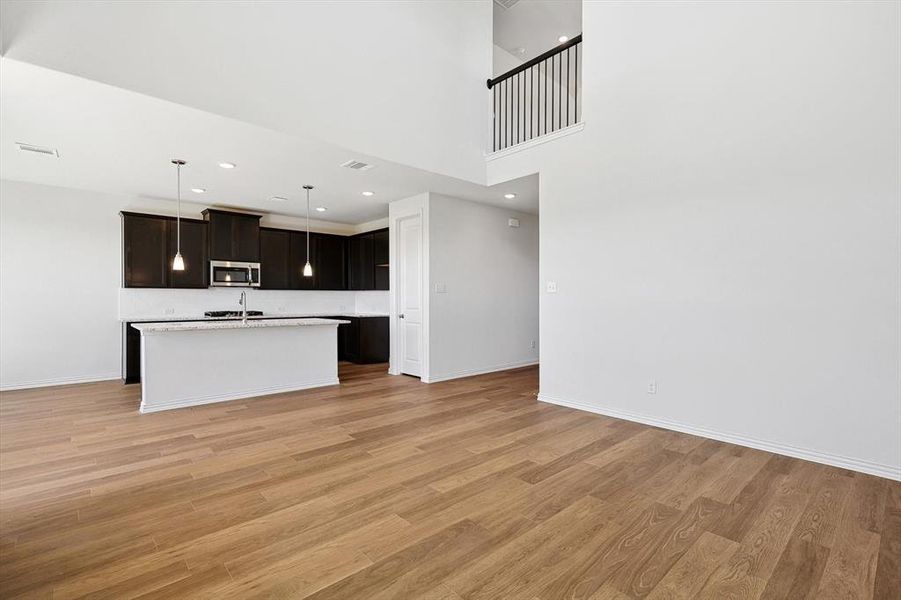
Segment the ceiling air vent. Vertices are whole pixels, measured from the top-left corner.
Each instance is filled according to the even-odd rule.
[[[355,160],[350,160],[346,162],[341,164],[340,166],[352,169],[361,171],[368,170],[375,167],[375,165],[370,164]]]
[[[16,142],[17,147],[22,151],[32,152],[45,155],[52,156],[59,158],[59,154],[57,149],[37,146],[30,144],[20,142]]]
[[[505,9],[509,9],[519,2],[519,0],[494,0],[495,4]]]

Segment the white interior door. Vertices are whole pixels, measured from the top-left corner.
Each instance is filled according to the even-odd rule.
[[[400,341],[401,372],[410,375],[421,376],[422,342],[422,288],[421,251],[422,245],[421,216],[416,216],[402,219],[398,223],[398,249],[399,259],[398,304],[397,308],[399,337]]]

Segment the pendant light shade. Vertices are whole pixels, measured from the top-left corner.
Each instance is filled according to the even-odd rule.
[[[306,191],[306,200],[307,204],[306,211],[307,231],[306,232],[306,263],[303,269],[303,277],[313,277],[313,270],[309,258],[310,227],[309,225],[310,205],[310,191],[314,187],[310,185],[304,185],[303,187]]]
[[[185,266],[184,260],[180,252],[180,173],[181,167],[187,163],[183,160],[177,159],[173,159],[171,162],[176,165],[177,171],[177,251],[172,263],[172,271],[185,271]]]

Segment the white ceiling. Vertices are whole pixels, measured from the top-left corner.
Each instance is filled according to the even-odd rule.
[[[493,25],[494,44],[502,48],[524,62],[541,54],[559,44],[558,38],[563,35],[571,38],[581,33],[582,21],[582,0],[520,0],[509,8],[505,8],[494,2]]]
[[[306,214],[301,186],[308,183],[316,186],[312,196],[312,206],[326,206],[329,211],[316,215],[321,219],[354,225],[387,216],[387,203],[427,191],[538,214],[538,175],[490,187],[370,157],[319,141],[312,141],[71,75],[4,58],[0,60],[0,172],[2,178],[111,193],[175,199],[175,179],[170,159],[181,158],[189,162],[183,173],[183,199],[203,204],[231,206],[294,216]],[[59,149],[60,159],[17,150],[16,141]],[[378,165],[363,173],[338,166],[352,158]],[[217,166],[222,161],[237,163],[237,169],[225,170]],[[188,191],[194,186],[208,189],[202,196]],[[271,196],[287,197],[287,202],[272,202]],[[518,195],[513,201],[503,198],[505,192]],[[371,198],[360,195],[367,190],[376,192]]]
[[[491,70],[491,3],[453,0],[262,1],[252,0],[181,1],[141,0],[114,1],[2,0],[0,7],[0,52],[7,58],[56,70],[311,140],[319,140],[415,167],[484,184],[487,176],[483,154],[490,124],[485,81]]]

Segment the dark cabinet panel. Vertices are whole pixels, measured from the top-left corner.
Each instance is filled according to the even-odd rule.
[[[350,323],[338,326],[339,344],[339,359],[351,362],[359,362],[360,356],[359,331],[360,319],[353,317],[340,317]]]
[[[213,260],[240,261],[245,262],[260,262],[260,216],[208,209],[202,212],[209,223],[209,257]]]
[[[348,288],[355,290],[389,290],[389,273],[388,269],[389,251],[388,229],[384,229],[350,237],[347,241],[347,254]]]
[[[147,287],[198,288],[207,287],[207,223],[194,219],[181,219],[181,250],[186,269],[182,271],[172,271],[171,265],[177,250],[177,220],[171,217],[121,212],[123,227],[123,287]]]
[[[122,380],[126,384],[138,383],[141,379],[141,335],[139,331],[131,326],[131,323],[125,323],[123,331],[123,350],[124,351]]]
[[[366,317],[359,319],[359,360],[363,363],[375,363],[388,362],[390,350],[389,317]]]
[[[373,240],[371,235],[361,235],[349,238],[347,243],[348,253],[348,269],[349,289],[356,290],[369,290],[374,288],[373,248]]]
[[[316,289],[323,290],[347,290],[345,270],[345,254],[346,246],[345,237],[336,235],[320,234],[313,234],[311,251],[313,255],[312,261],[316,282]]]
[[[289,279],[292,289],[296,289],[309,290],[316,289],[316,277],[317,271],[314,267],[313,273],[313,277],[304,277],[302,271],[307,259],[307,236],[306,232],[294,231],[290,231],[289,254]],[[313,239],[311,235],[309,248],[310,254],[310,260],[312,266]]]
[[[169,283],[168,230],[167,219],[155,216],[122,213],[123,235],[123,261],[124,277],[123,286],[128,287],[167,287]]]
[[[208,287],[207,230],[207,224],[202,221],[181,219],[181,252],[185,265],[185,271],[169,271],[169,287],[176,288],[203,288]],[[168,254],[167,261],[170,266],[177,251],[178,223],[171,219],[168,223]]]
[[[387,228],[373,233],[374,290],[389,290],[390,283],[389,276],[389,232]]]
[[[234,238],[233,247],[232,260],[251,262],[260,262],[259,217],[252,217],[238,216],[233,218],[233,234]]]
[[[290,268],[290,232],[284,230],[260,228],[260,237],[261,289],[290,289],[291,285]]]
[[[339,358],[346,361],[363,364],[387,362],[389,358],[390,344],[388,317],[338,317],[351,323],[339,326]]]

